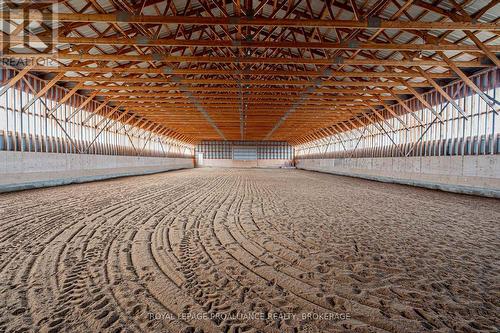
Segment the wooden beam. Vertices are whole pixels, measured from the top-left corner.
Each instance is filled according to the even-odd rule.
[[[21,70],[4,85],[0,91],[0,96],[1,96],[7,92],[9,88],[13,86],[20,80],[35,66],[35,62],[32,62],[32,63],[25,67]]]
[[[54,106],[51,110],[47,112],[47,115],[51,115],[61,106],[72,96],[79,90],[81,89],[81,84],[78,84],[69,91],[58,101],[57,102],[56,106]]]
[[[197,91],[206,92],[210,91],[217,92],[240,92],[240,87],[188,87],[166,86],[117,86],[97,85],[83,86],[83,89],[95,90],[96,89],[109,91],[100,93],[100,95],[107,95],[111,94],[115,95],[121,91],[131,91],[125,94],[132,96],[136,93],[141,92],[150,91],[154,93],[165,91]],[[336,88],[319,88],[313,93],[318,94],[349,93],[370,94],[386,94],[386,91],[379,89],[358,89]],[[262,88],[251,88],[245,89],[245,91],[254,92],[296,92],[300,93],[305,90],[302,88],[287,88],[281,87],[277,88],[266,87]],[[393,89],[394,93],[399,94],[412,94],[408,89]],[[402,83],[401,86],[405,85],[407,83]]]
[[[468,118],[467,114],[455,101],[451,96],[449,96],[447,92],[438,84],[430,77],[426,75],[428,74],[421,68],[419,66],[417,69],[435,89],[437,91],[461,114],[466,118]]]
[[[422,121],[415,113],[416,110],[412,110],[404,101],[395,94],[394,94],[392,90],[388,89],[386,89],[386,90],[397,102],[401,107],[405,109],[407,113],[411,115],[421,126],[425,126],[424,125]]]
[[[264,76],[268,75],[273,76],[303,76],[312,77],[324,75],[321,71],[306,70],[300,71],[278,70],[256,70],[258,69],[234,70],[211,69],[195,68],[181,69],[168,67],[156,68],[118,67],[113,67],[101,66],[97,67],[79,66],[62,66],[58,67],[42,66],[36,66],[32,68],[32,72],[47,72],[52,73],[63,72],[98,73],[102,74],[111,73],[148,74],[156,75],[160,74],[185,75],[253,75]],[[422,77],[417,71],[408,70],[403,72],[397,72],[389,70],[387,71],[369,72],[363,71],[331,71],[329,74],[336,77],[358,77],[362,78],[371,77],[400,77],[409,78]],[[430,77],[439,79],[446,78],[456,78],[457,76],[453,73],[448,71],[443,73],[428,73]]]
[[[42,43],[52,45],[61,45],[65,44],[80,45],[102,45],[125,46],[145,46],[152,47],[154,46],[165,47],[177,46],[200,47],[258,48],[269,49],[282,48],[315,49],[344,50],[372,50],[407,51],[450,51],[473,52],[485,51],[484,47],[478,45],[452,44],[438,43],[440,44],[417,44],[407,43],[403,44],[391,43],[363,42],[355,40],[340,43],[322,42],[276,41],[240,40],[211,40],[207,39],[199,40],[169,39],[152,39],[142,36],[138,36],[130,38],[120,38],[106,37],[102,38],[82,37],[64,37],[40,36],[20,37],[14,36],[0,42],[0,47],[4,47],[13,44],[28,43],[26,44]],[[492,44],[486,52],[500,52],[500,46]]]
[[[479,47],[494,64],[498,67],[500,67],[500,61],[498,57],[496,56],[495,52],[498,52],[495,46],[491,45],[486,46],[485,44],[478,39],[472,31],[464,31],[467,36],[470,39]]]
[[[457,10],[451,12],[434,5],[425,2],[421,0],[416,0],[415,4],[430,11],[432,11],[441,15],[449,18],[455,22],[462,22],[471,23],[472,19],[462,7],[452,0],[451,2]],[[491,48],[491,46],[487,46],[477,38],[472,30],[463,29],[467,37],[478,46],[497,67],[500,67],[500,61],[494,53]],[[497,20],[492,24],[499,26]],[[463,15],[459,15],[457,11],[461,13]]]
[[[238,79],[180,79],[146,78],[138,78],[114,77],[110,78],[106,77],[93,77],[65,77],[63,81],[85,83],[83,82],[134,83],[142,83],[146,81],[149,83],[174,84],[183,84],[226,85],[239,85]],[[327,87],[349,86],[352,87],[401,87],[401,82],[387,81],[344,81],[324,80],[321,85]],[[240,83],[255,86],[262,85],[274,85],[285,86],[289,85],[310,86],[315,86],[317,82],[308,80],[271,80],[245,80]],[[110,86],[101,84],[99,85],[84,85],[83,87],[90,89],[137,90],[143,89],[152,90],[165,86],[128,86],[122,85]],[[414,87],[431,87],[431,84],[424,82],[407,82],[407,85]],[[174,86],[169,89],[176,89]],[[180,86],[178,89],[182,89]]]
[[[452,70],[462,79],[464,83],[468,86],[481,97],[492,110],[498,115],[498,111],[496,110],[495,105],[488,97],[461,69],[456,66],[452,60],[447,57],[444,53],[439,53],[439,55],[443,60],[447,62]]]
[[[26,105],[21,109],[26,110],[42,96],[46,94],[49,90],[51,88],[64,76],[64,73],[60,73],[54,77],[51,81],[46,83],[46,84],[41,90],[37,92],[35,96],[29,101],[26,104]]]
[[[408,90],[410,90],[415,97],[427,108],[442,122],[444,121],[440,114],[436,112],[432,106],[428,103],[422,95],[413,88],[409,86],[407,86]],[[404,84],[403,80],[402,83]]]
[[[31,54],[7,53],[2,55],[3,58],[26,59],[53,59],[66,60],[87,61],[91,60],[100,61],[150,62],[155,61],[169,63],[180,63],[184,62],[199,63],[213,63],[218,64],[222,63],[259,64],[300,64],[323,65],[377,66],[432,66],[449,67],[445,61],[420,59],[408,60],[386,59],[351,59],[340,57],[336,57],[332,59],[308,58],[297,58],[293,57],[287,58],[252,57],[242,58],[212,56],[214,57],[200,56],[170,56],[163,54],[129,55],[117,54],[71,54],[62,52],[51,54],[47,53]],[[456,61],[455,64],[459,67],[491,67],[493,66],[480,60],[472,61]]]
[[[301,28],[305,27],[326,28],[371,29],[430,30],[450,30],[497,31],[500,27],[495,23],[467,22],[437,22],[386,20],[375,17],[370,17],[365,20],[342,20],[310,19],[288,19],[257,17],[234,17],[172,16],[136,15],[126,12],[118,12],[107,14],[58,13],[56,15],[35,10],[28,11],[12,9],[12,10],[0,12],[1,17],[13,20],[22,20],[29,16],[29,20],[53,22],[55,18],[58,22],[76,22],[117,24],[121,23],[132,24],[174,24],[210,26],[221,25],[277,27],[296,27]]]

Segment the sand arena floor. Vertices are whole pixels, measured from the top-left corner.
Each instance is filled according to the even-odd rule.
[[[197,169],[0,195],[0,332],[287,332],[466,332],[493,331],[500,326],[500,201],[296,170]]]

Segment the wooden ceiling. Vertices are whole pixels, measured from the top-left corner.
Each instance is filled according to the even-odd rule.
[[[284,140],[296,145],[317,138],[322,129],[341,122],[356,123],[350,120],[367,113],[376,114],[406,99],[454,80],[466,77],[467,73],[486,67],[498,66],[500,1],[348,0],[196,0],[188,1],[154,0],[43,0],[39,1],[6,1],[0,16],[10,24],[4,26],[0,45],[4,58],[35,60],[25,71],[47,79],[49,83],[69,87],[69,94],[80,93],[115,107],[117,114],[127,113],[169,129],[169,133],[177,133],[186,142],[195,143],[201,140]]]

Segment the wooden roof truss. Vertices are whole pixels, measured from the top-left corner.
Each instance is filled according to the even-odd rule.
[[[283,140],[295,145],[340,133],[364,124],[362,118],[399,117],[392,110],[392,105],[402,105],[410,97],[420,98],[423,92],[434,89],[446,95],[441,85],[460,79],[478,94],[482,93],[467,76],[470,72],[498,65],[500,1],[446,0],[425,1],[375,0],[231,0],[44,0],[38,1],[5,1],[0,13],[4,24],[0,43],[2,58],[31,60],[9,84],[29,73],[49,80],[50,85],[57,84],[106,104],[121,114],[126,113],[148,121],[153,129],[157,128],[186,142],[195,143],[204,140]],[[485,96],[480,95],[494,110],[495,104]]]

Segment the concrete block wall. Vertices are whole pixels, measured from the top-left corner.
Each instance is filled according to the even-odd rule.
[[[0,151],[0,192],[59,185],[99,180],[125,176],[140,175],[194,167],[193,158],[172,158],[125,156],[74,154],[4,151]]]
[[[363,178],[387,182],[391,182],[424,187],[460,193],[481,195],[500,198],[500,155],[471,155],[467,156],[440,156],[418,157],[351,158],[317,159],[296,159],[297,168]]]
[[[21,152],[11,151],[0,151],[0,174],[5,173],[20,173],[43,172],[102,169],[123,168],[148,167],[152,167],[156,166],[160,167],[187,168],[193,167],[193,162],[192,158],[172,158],[150,157],[125,156],[103,155],[77,154]]]

